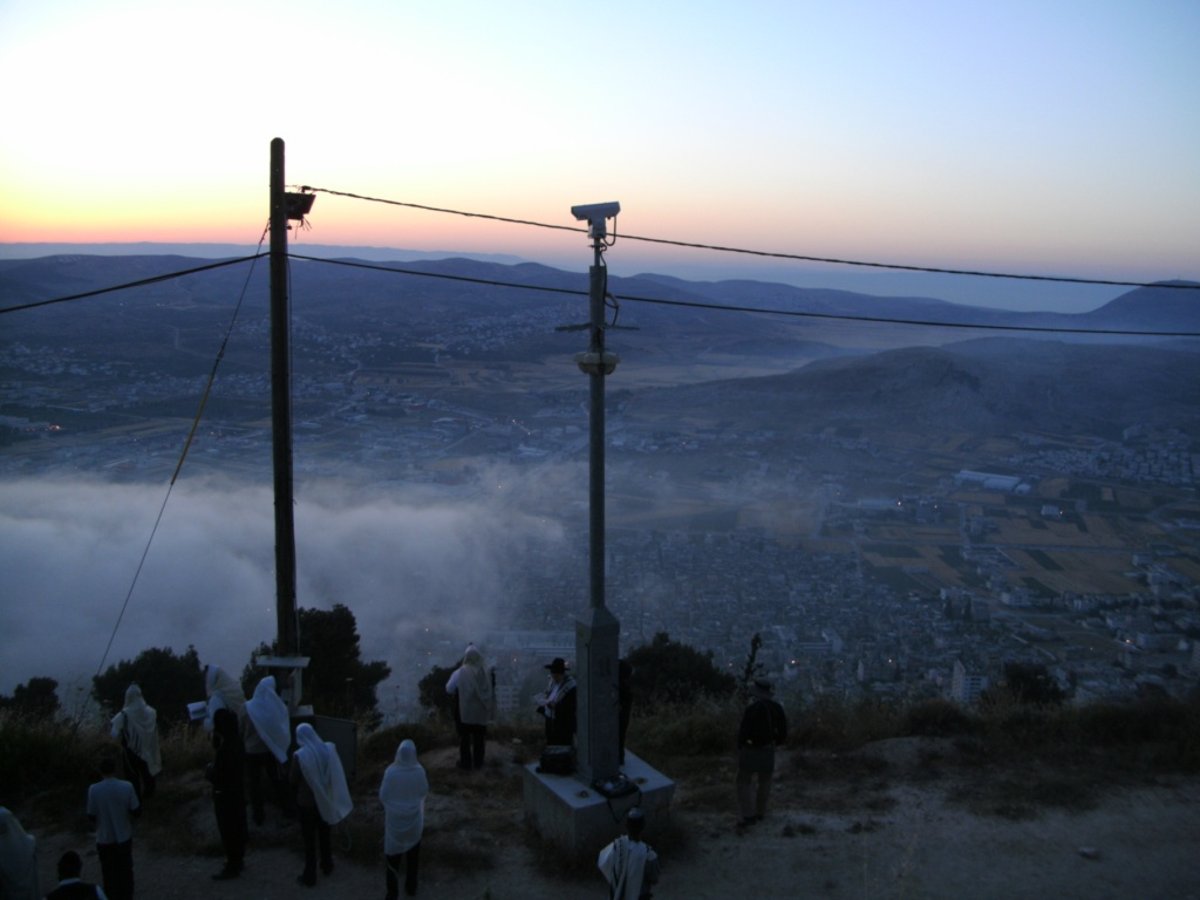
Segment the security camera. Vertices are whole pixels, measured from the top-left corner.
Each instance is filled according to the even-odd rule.
[[[604,238],[606,233],[606,219],[615,217],[620,211],[620,202],[613,201],[611,202],[579,205],[571,207],[571,213],[578,220],[582,221],[586,220],[589,224],[589,237],[596,238]]]
[[[584,220],[593,221],[597,218],[604,219],[615,217],[620,211],[620,202],[612,201],[613,202],[578,205],[571,207],[572,214],[578,220]]]

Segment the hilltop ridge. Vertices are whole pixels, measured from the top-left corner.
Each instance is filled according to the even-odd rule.
[[[892,738],[845,753],[788,751],[779,758],[770,812],[765,820],[742,834],[733,828],[733,771],[726,757],[692,757],[679,782],[670,822],[647,837],[662,859],[661,897],[719,898],[751,892],[765,900],[789,900],[794,897],[847,897],[1005,900],[1015,897],[1189,897],[1200,874],[1194,851],[1200,783],[1194,776],[1162,776],[1139,783],[1097,771],[1066,771],[1018,760],[1004,766],[974,764],[947,738]],[[520,796],[521,766],[503,743],[491,741],[487,768],[466,774],[454,769],[455,748],[422,753],[431,784],[422,849],[420,894],[444,900],[583,900],[602,891],[602,881],[589,860],[568,861],[530,835],[525,828]],[[187,900],[212,897],[210,875],[219,867],[219,847],[209,799],[198,774],[192,774],[174,814],[186,816],[188,835],[153,836],[155,809],[149,805],[134,842],[136,883],[143,894]],[[335,830],[335,871],[310,892],[315,896],[369,896],[382,888],[383,868],[377,849],[383,822],[375,797],[379,768],[359,777],[352,817]],[[222,888],[223,897],[288,900],[296,896],[294,879],[302,864],[299,829],[271,813],[265,826],[252,826],[244,876]],[[85,839],[37,827],[43,886],[51,884],[53,859],[66,847],[80,847]],[[95,857],[87,854],[87,872],[97,876]]]

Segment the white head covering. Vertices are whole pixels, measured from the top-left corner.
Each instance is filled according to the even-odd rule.
[[[244,693],[239,683],[219,666],[209,664],[206,668],[206,691],[208,696],[207,713],[204,723],[206,730],[212,731],[212,716],[218,708],[226,708],[235,714],[240,724],[244,717],[245,699]]]
[[[125,743],[129,750],[145,761],[152,777],[158,775],[162,769],[159,741],[156,724],[156,710],[147,704],[139,687],[135,682],[126,689],[124,707],[111,721],[111,734],[115,739],[124,735]]]
[[[246,703],[246,712],[258,735],[277,760],[285,764],[291,739],[290,718],[286,705],[276,692],[275,676],[265,676],[256,686],[253,697]]]
[[[464,724],[486,725],[493,714],[494,703],[493,690],[489,674],[485,669],[482,654],[473,644],[469,644],[465,651],[462,664],[456,673],[456,686],[458,697],[460,719]]]
[[[306,782],[311,790],[322,819],[330,825],[336,824],[346,817],[353,808],[343,768],[334,744],[322,740],[310,724],[302,723],[297,727],[296,738],[299,746],[295,754]]]
[[[597,861],[598,866],[609,884],[612,896],[632,898],[641,896],[642,885],[648,860],[655,855],[647,844],[633,840],[628,836],[623,835],[614,840],[601,851]]]
[[[385,810],[385,855],[395,855],[405,852],[420,841],[423,829],[424,801],[428,791],[428,782],[424,768],[418,763],[415,743],[410,739],[406,739],[398,747],[394,762],[385,771],[381,785],[379,796]]]
[[[6,807],[0,806],[0,896],[17,900],[39,900],[43,896],[40,891],[36,858],[36,839],[31,835],[27,834],[15,816]]]

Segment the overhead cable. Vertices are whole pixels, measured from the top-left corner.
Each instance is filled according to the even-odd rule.
[[[1200,284],[1147,282],[1064,276],[1038,275],[935,267],[834,258],[693,242],[629,234],[621,234],[622,239],[686,248],[798,261],[936,274],[1104,286],[1137,287],[1157,287],[1188,290],[1200,289]],[[354,199],[420,210],[570,232],[587,233],[586,228],[553,224],[523,219],[437,207],[409,202],[399,201],[324,188],[302,185],[299,189],[306,192],[317,192]]]
[[[198,273],[256,260],[266,254],[259,252],[251,256],[221,261],[187,269],[164,274],[122,284],[55,298],[23,304],[0,308],[0,314],[4,314],[87,298],[117,291],[151,285]]]
[[[216,356],[180,456],[170,480],[161,505],[134,574],[95,675],[100,675],[110,652],[165,512],[166,507],[194,439],[208,401],[219,366],[224,356],[232,332],[245,298],[254,270],[253,264],[248,272],[224,336]],[[269,230],[269,223],[259,240],[258,248],[260,252]],[[255,260],[267,254],[259,252],[248,259]]]

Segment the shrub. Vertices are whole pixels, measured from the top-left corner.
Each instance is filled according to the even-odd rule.
[[[945,736],[968,735],[976,731],[977,727],[975,720],[956,704],[944,699],[932,699],[919,702],[905,709],[900,727],[903,734],[915,736]]]
[[[133,660],[124,660],[106,669],[104,673],[93,678],[92,695],[109,716],[113,715],[123,707],[126,689],[135,682],[140,686],[146,702],[156,710],[159,728],[169,732],[174,726],[187,722],[187,703],[205,699],[204,675],[196,649],[190,645],[183,654],[177,655],[169,647],[145,649]]]
[[[739,712],[735,703],[701,699],[686,705],[682,704],[656,714],[636,715],[631,722],[626,744],[632,751],[652,762],[673,758],[730,754],[734,751]]]
[[[736,681],[733,676],[720,670],[713,664],[711,651],[704,653],[688,645],[671,641],[668,633],[658,632],[650,643],[632,650],[626,658],[632,669],[630,684],[635,709],[664,704],[668,705],[685,704],[698,696],[717,698],[730,696],[736,690]]]
[[[31,720],[27,718],[0,713],[0,793],[8,806],[38,795],[41,806],[51,814],[69,815],[69,811],[82,811],[88,786],[96,777],[98,759],[106,752],[115,753],[115,746],[102,734],[52,719]]]

